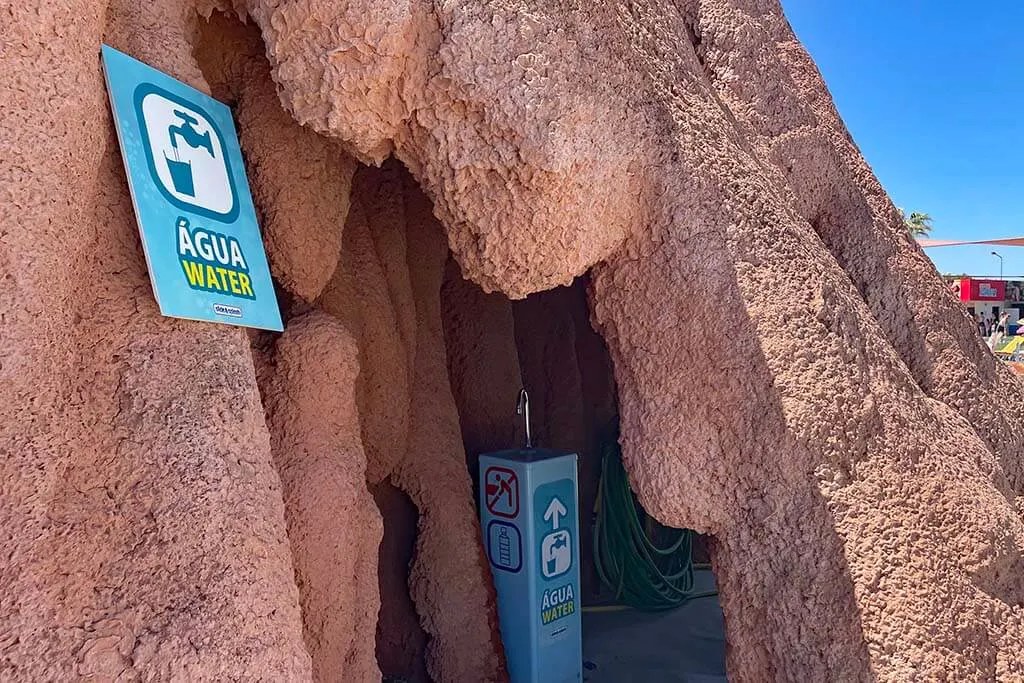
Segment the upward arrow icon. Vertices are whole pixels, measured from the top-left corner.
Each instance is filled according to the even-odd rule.
[[[547,508],[543,518],[545,522],[550,522],[552,525],[552,529],[558,529],[560,516],[564,516],[567,514],[567,510],[562,502],[557,497],[553,497]]]

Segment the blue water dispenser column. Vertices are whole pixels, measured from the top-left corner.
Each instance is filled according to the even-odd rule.
[[[517,411],[526,416],[526,448],[480,455],[481,522],[486,552],[494,578],[497,595],[499,622],[511,683],[577,683],[582,680],[582,658],[577,476],[577,454],[534,448],[530,434],[528,396],[522,390]]]

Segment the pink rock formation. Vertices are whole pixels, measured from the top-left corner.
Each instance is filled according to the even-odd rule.
[[[399,165],[390,162],[381,170],[362,168],[353,180],[353,209],[347,224],[342,259],[335,276],[317,304],[357,332],[366,374],[360,381],[361,407],[373,426],[362,431],[369,461],[368,478],[372,484],[388,479],[408,495],[420,513],[415,555],[410,569],[409,588],[424,630],[430,638],[427,645],[427,670],[436,681],[499,680],[502,667],[490,575],[483,557],[456,408],[449,386],[442,331],[440,293],[447,253],[441,228],[431,214],[430,204]]]
[[[362,2],[236,0],[222,9],[253,23],[250,29],[187,0],[146,3],[30,0],[4,9],[0,83],[0,551],[0,679],[372,680],[379,520],[365,485],[389,482],[406,492],[420,514],[409,588],[427,643],[427,671],[439,682],[501,679],[490,578],[481,555],[456,405],[448,375],[440,300],[448,244],[465,276],[517,298],[591,273],[589,308],[613,358],[626,466],[643,503],[663,521],[713,534],[712,555],[723,596],[732,680],[1015,680],[1024,677],[1024,521],[1021,501],[1024,388],[982,348],[962,311],[900,225],[894,210],[847,134],[813,65],[793,37],[776,0],[639,0],[630,4]],[[284,336],[259,339],[255,354],[242,330],[160,318],[146,279],[97,59],[102,40],[235,105],[271,263],[290,316]],[[470,434],[496,422],[496,398],[462,426]],[[516,374],[506,336],[493,374]],[[407,165],[415,181],[394,162],[353,173],[355,159],[378,164],[391,154]],[[451,365],[484,376],[485,361],[466,354]],[[481,331],[456,325],[454,335],[470,350]],[[471,394],[461,376],[453,381],[462,406]],[[489,311],[496,329],[510,322],[500,308]]]
[[[497,677],[500,664],[489,575],[483,565],[456,415],[447,382],[439,309],[440,279],[447,253],[441,231],[420,192],[407,193],[404,176],[393,166],[386,174],[367,169],[352,180],[353,161],[330,142],[300,127],[278,107],[257,34],[218,13],[204,29],[200,61],[220,94],[236,104],[242,149],[256,170],[252,178],[253,194],[263,210],[268,255],[279,282],[301,300],[315,301],[333,316],[307,324],[308,315],[277,343],[267,362],[276,367],[263,387],[277,466],[284,482],[286,515],[302,603],[306,637],[316,680],[370,680],[374,639],[363,615],[377,612],[376,564],[352,566],[354,548],[361,558],[373,557],[381,539],[379,518],[369,514],[365,483],[358,497],[352,488],[357,480],[377,484],[389,478],[412,497],[420,512],[420,530],[410,587],[427,635],[427,668],[437,680],[489,680]],[[338,416],[354,413],[342,394],[322,394],[336,386],[351,387],[357,398],[359,418],[337,425]],[[420,406],[443,411],[424,420]],[[350,354],[342,349],[348,334],[356,341]],[[413,254],[408,254],[407,231],[414,231]],[[425,571],[422,556],[440,558]],[[303,161],[299,175],[290,168],[296,158]],[[324,413],[330,414],[329,425],[316,426]],[[356,204],[349,214],[350,185]]]
[[[81,2],[43,2],[6,7],[0,29],[5,66],[0,72],[0,264],[0,487],[0,582],[0,680],[132,680],[137,679],[250,680],[258,675],[281,681],[309,678],[311,661],[302,644],[300,614],[284,523],[282,497],[244,331],[160,318],[150,289],[108,107],[97,50],[103,39],[201,88],[206,87],[192,58],[185,8],[173,3],[99,5]]]
[[[354,385],[358,368],[358,349],[352,337],[338,321],[322,313],[310,313],[291,320],[288,331],[275,344],[273,375],[262,385],[277,470],[281,477],[287,524],[301,601],[306,645],[311,655],[314,680],[372,680],[381,676],[375,660],[374,641],[366,635],[374,630],[380,603],[377,587],[377,551],[383,532],[381,517],[366,486],[366,460],[361,444]]]
[[[337,145],[298,125],[279,105],[258,31],[220,13],[214,13],[208,21],[202,23],[196,54],[217,98],[234,105],[241,145],[245,152],[250,183],[255,203],[261,210],[261,223],[274,277],[289,291],[306,300],[313,300],[320,294],[336,269],[341,250],[342,231],[349,208],[349,190],[356,163]],[[281,169],[295,167],[286,174]]]
[[[486,294],[471,282],[464,279],[457,263],[450,259],[447,264],[441,294],[447,363],[453,396],[459,409],[463,442],[466,448],[470,470],[476,473],[480,454],[509,448],[523,443],[521,420],[513,416],[519,392],[524,380],[516,346],[515,323],[511,301],[497,293]]]
[[[394,486],[384,484],[370,487],[384,521],[384,534],[379,551],[378,575],[381,604],[376,631],[376,653],[382,674],[412,683],[426,683],[431,680],[426,668],[426,654],[427,636],[420,626],[418,616],[408,588],[408,569],[414,557],[418,515],[415,507],[406,495]]]

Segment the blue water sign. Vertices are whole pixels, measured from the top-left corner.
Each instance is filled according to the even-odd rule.
[[[281,331],[283,327],[230,109],[207,95],[104,44],[102,51],[108,91],[148,268],[156,298],[162,315]]]
[[[576,455],[549,450],[523,449],[481,455],[480,460],[481,514],[485,548],[492,570],[497,594],[499,622],[511,683],[577,683],[582,680],[582,652]]]

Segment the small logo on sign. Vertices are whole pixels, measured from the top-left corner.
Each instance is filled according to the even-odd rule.
[[[213,312],[218,315],[238,318],[242,317],[243,313],[241,308],[236,306],[221,304],[213,304]]]

